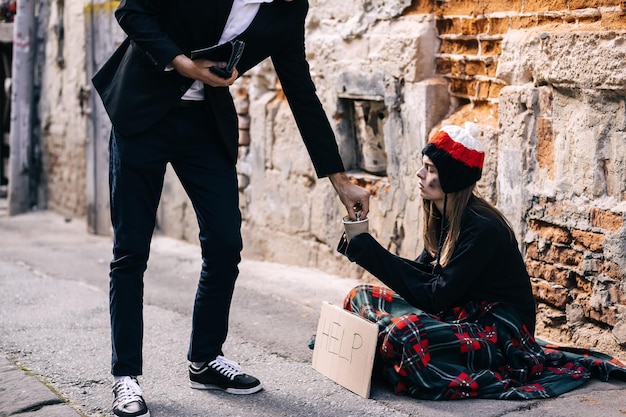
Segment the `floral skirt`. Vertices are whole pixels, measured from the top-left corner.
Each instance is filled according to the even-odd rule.
[[[351,290],[344,302],[344,308],[378,325],[380,330],[376,363],[376,368],[393,386],[397,395],[410,395],[421,399],[440,400],[481,398],[520,400],[554,397],[577,388],[593,377],[606,381],[611,377],[626,380],[626,366],[610,356],[588,349],[559,347],[537,341],[521,322],[513,310],[502,304],[490,302],[475,302],[453,308],[438,315],[428,314],[412,306],[388,288],[370,285],[360,285]]]

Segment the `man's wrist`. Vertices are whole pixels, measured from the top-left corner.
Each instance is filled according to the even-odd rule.
[[[349,183],[350,181],[345,172],[337,172],[335,173],[329,174],[328,177],[332,184],[336,189],[344,184]]]

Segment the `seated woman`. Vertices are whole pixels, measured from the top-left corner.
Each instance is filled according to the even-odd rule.
[[[377,360],[385,377],[393,384],[397,394],[406,394],[425,399],[453,399],[474,397],[512,399],[544,398],[558,395],[574,388],[589,378],[592,366],[600,367],[599,373],[607,375],[620,365],[611,365],[608,360],[592,362],[589,356],[564,355],[556,350],[545,350],[534,340],[535,306],[529,276],[512,229],[503,214],[473,191],[482,174],[484,152],[480,142],[465,129],[457,126],[447,126],[438,132],[423,149],[423,165],[417,173],[424,211],[423,251],[415,262],[387,252],[369,233],[358,234],[348,241],[343,237],[337,249],[388,286],[361,285],[353,289],[345,299],[344,308],[378,324],[381,331]]]

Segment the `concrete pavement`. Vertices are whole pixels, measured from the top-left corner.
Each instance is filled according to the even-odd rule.
[[[241,363],[246,371],[262,380],[266,390],[250,396],[234,396],[217,392],[193,391],[188,387],[185,358],[190,327],[190,315],[200,261],[198,246],[155,235],[145,283],[144,375],[139,379],[153,417],[230,416],[390,416],[568,417],[573,416],[622,417],[626,416],[626,383],[592,381],[582,388],[555,399],[523,402],[487,400],[433,402],[395,396],[384,384],[374,382],[370,399],[361,398],[324,377],[311,368],[312,351],[307,348],[308,338],[315,332],[322,300],[340,304],[343,297],[356,282],[315,270],[248,260],[242,262],[231,314],[231,330],[225,348],[226,356]],[[108,322],[108,264],[111,252],[111,238],[89,235],[82,220],[66,219],[52,212],[35,212],[12,217],[2,216],[0,206],[0,416],[111,416],[110,344]]]

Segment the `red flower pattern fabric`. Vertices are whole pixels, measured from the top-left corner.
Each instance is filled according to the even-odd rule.
[[[437,315],[428,314],[412,306],[388,288],[365,284],[354,288],[345,299],[344,308],[370,321],[377,323],[380,329],[376,368],[392,385],[397,395],[410,395],[420,399],[443,400],[482,398],[518,400],[554,397],[579,387],[592,377],[605,381],[612,377],[626,380],[626,366],[616,359],[602,353],[587,349],[556,346],[536,340],[522,324],[513,309],[497,302],[470,302],[462,306],[457,306]]]

